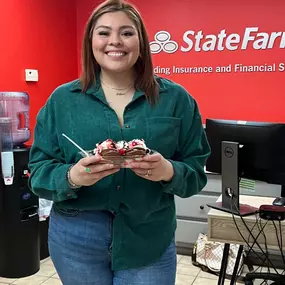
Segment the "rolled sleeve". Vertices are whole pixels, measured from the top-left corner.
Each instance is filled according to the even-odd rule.
[[[51,100],[48,100],[47,104],[41,109],[38,115],[34,133],[34,141],[30,151],[29,168],[30,170],[29,187],[38,197],[58,202],[70,199],[76,199],[77,195],[76,191],[70,187],[67,178],[67,172],[71,165],[66,163],[63,153],[59,146],[56,130],[56,121],[55,123],[53,108]]]

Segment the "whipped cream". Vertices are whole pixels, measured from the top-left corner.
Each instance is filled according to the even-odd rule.
[[[145,143],[143,139],[134,139],[130,141],[129,144],[129,149],[137,148],[141,148],[146,150],[149,148],[147,148]]]
[[[98,143],[97,142],[96,147],[93,152],[94,154],[98,154],[102,153],[102,151],[110,149],[116,150],[116,146],[114,142],[112,141],[114,140],[108,139],[106,140],[101,143]]]
[[[123,141],[119,141],[115,144],[116,146],[116,148],[119,153],[119,154],[124,155],[127,151],[129,149],[129,145],[127,141],[121,140]]]
[[[93,151],[94,155],[99,154],[99,155],[105,150],[115,150],[121,155],[126,155],[128,151],[130,151],[134,149],[142,149],[146,151],[146,153],[149,153],[150,151],[147,147],[144,140],[142,139],[134,139],[128,142],[124,140],[123,140],[116,142],[110,139],[108,139],[100,143],[96,143],[96,147]]]

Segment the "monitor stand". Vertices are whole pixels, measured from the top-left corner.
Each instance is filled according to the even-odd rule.
[[[282,185],[281,188],[281,197],[276,198],[273,202],[273,205],[278,206],[285,206],[285,185]]]
[[[208,204],[207,205],[212,208],[226,212],[241,216],[251,215],[257,212],[258,208],[253,207],[249,205],[241,204],[239,202],[239,170],[238,163],[240,143],[224,141],[222,143],[222,201],[214,203]]]

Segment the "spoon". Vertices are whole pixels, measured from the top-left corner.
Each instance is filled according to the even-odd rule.
[[[90,155],[84,150],[77,144],[71,139],[66,135],[63,133],[62,132],[62,136],[63,136],[67,139],[75,146],[88,157]]]

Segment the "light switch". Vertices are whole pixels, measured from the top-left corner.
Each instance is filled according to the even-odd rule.
[[[30,69],[25,69],[25,75],[26,81],[34,81],[32,82],[38,81],[38,70]]]

